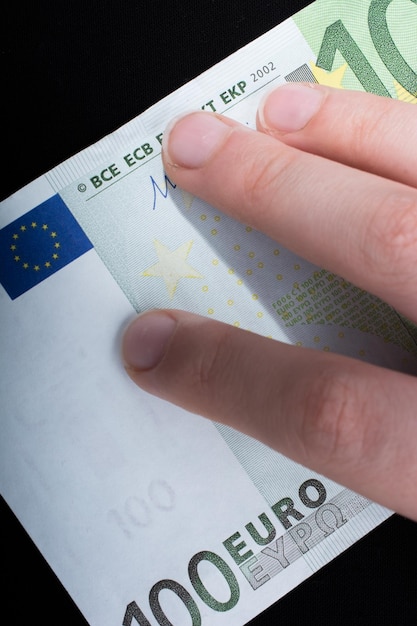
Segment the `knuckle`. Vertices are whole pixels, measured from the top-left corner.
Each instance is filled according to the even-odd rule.
[[[366,111],[362,115],[358,115],[356,108],[352,107],[351,111],[347,112],[348,117],[347,124],[349,131],[345,135],[349,152],[355,160],[362,158],[364,155],[372,161],[375,155],[375,151],[384,150],[385,143],[385,133],[383,129],[386,127],[387,119],[389,115],[392,103],[388,98],[379,98],[378,102],[378,106],[374,106],[370,114]]]
[[[243,198],[248,209],[256,208],[258,212],[269,212],[276,209],[278,200],[285,181],[285,187],[292,184],[291,180],[296,181],[295,153],[287,147],[274,145],[270,150],[265,146],[252,150],[249,159],[245,154],[245,159],[242,163],[242,169],[245,173],[243,181]],[[277,156],[277,146],[281,150]]]
[[[304,407],[301,419],[301,430],[300,437],[303,444],[304,454],[312,467],[330,468],[334,471],[335,465],[339,466],[356,464],[359,459],[363,457],[364,449],[367,445],[366,421],[365,416],[367,412],[366,399],[366,394],[361,392],[362,386],[354,376],[348,371],[336,367],[331,369],[326,368],[313,377],[306,389]]]
[[[215,403],[215,392],[221,390],[224,385],[224,380],[230,370],[229,366],[233,351],[231,345],[230,334],[227,327],[216,324],[216,327],[207,326],[206,335],[204,342],[204,349],[198,351],[191,365],[190,379],[196,394],[202,396]]]
[[[409,286],[410,279],[414,279],[417,260],[417,194],[413,192],[396,192],[386,197],[371,218],[364,243],[364,253],[367,264],[371,271],[377,272],[384,281],[390,278],[395,278],[395,283],[397,287]]]

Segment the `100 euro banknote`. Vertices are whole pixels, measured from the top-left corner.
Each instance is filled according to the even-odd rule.
[[[220,112],[254,128],[257,103],[268,88],[290,81],[313,81],[346,89],[362,89],[415,104],[417,100],[417,0],[317,1],[138,116],[120,129],[61,164],[0,204],[0,282],[3,427],[0,476],[2,493],[90,623],[113,624],[218,624],[226,612],[229,626],[244,624],[389,516],[390,512],[229,428],[201,420],[132,388],[121,367],[114,334],[137,311],[162,307],[183,308],[280,341],[342,354],[406,372],[417,372],[417,349],[413,326],[388,305],[327,270],[313,265],[245,224],[238,223],[179,188],[165,174],[160,157],[163,130],[171,118],[189,108]],[[101,584],[92,584],[99,571]]]

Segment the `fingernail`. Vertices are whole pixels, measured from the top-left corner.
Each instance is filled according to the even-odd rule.
[[[218,151],[232,129],[212,113],[193,112],[172,121],[164,132],[162,146],[167,158],[171,164],[186,168],[197,169],[205,165],[212,155]]]
[[[148,370],[154,368],[161,360],[164,355],[170,339],[176,326],[176,321],[164,312],[148,312],[139,316],[129,325],[124,334],[122,345],[122,353],[126,367],[136,370]]]
[[[283,132],[294,132],[303,129],[320,108],[323,98],[323,91],[312,86],[294,83],[289,83],[278,88],[266,95],[260,104],[258,113],[259,121],[264,129],[277,130]]]

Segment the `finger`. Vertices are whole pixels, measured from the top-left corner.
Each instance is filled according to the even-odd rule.
[[[284,85],[268,94],[261,103],[257,118],[258,129],[294,147],[400,182],[417,187],[417,107],[413,104],[366,93],[293,83]]]
[[[417,499],[414,494],[417,477],[417,421],[415,417],[417,402],[417,387],[415,378],[336,355],[283,344],[234,327],[187,313],[172,310],[144,313],[128,327],[123,340],[123,353],[127,371],[134,382],[147,391],[196,413],[230,426],[256,438],[294,460],[398,512],[417,519]]]
[[[407,186],[298,150],[262,133],[257,132],[210,113],[196,112],[181,118],[164,136],[163,160],[168,176],[181,187],[198,196],[237,219],[265,233],[296,253],[316,264],[331,270],[387,301],[410,318],[414,318],[417,307],[417,292],[415,288],[415,270],[417,259],[417,190]]]

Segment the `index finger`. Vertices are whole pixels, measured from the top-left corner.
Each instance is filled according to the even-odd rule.
[[[164,164],[169,177],[181,187],[198,196],[237,219],[264,232],[301,256],[340,275],[385,300],[413,320],[417,307],[417,294],[414,288],[417,253],[417,189],[289,146],[263,133],[252,131],[223,117],[197,111],[182,118],[164,135]]]

